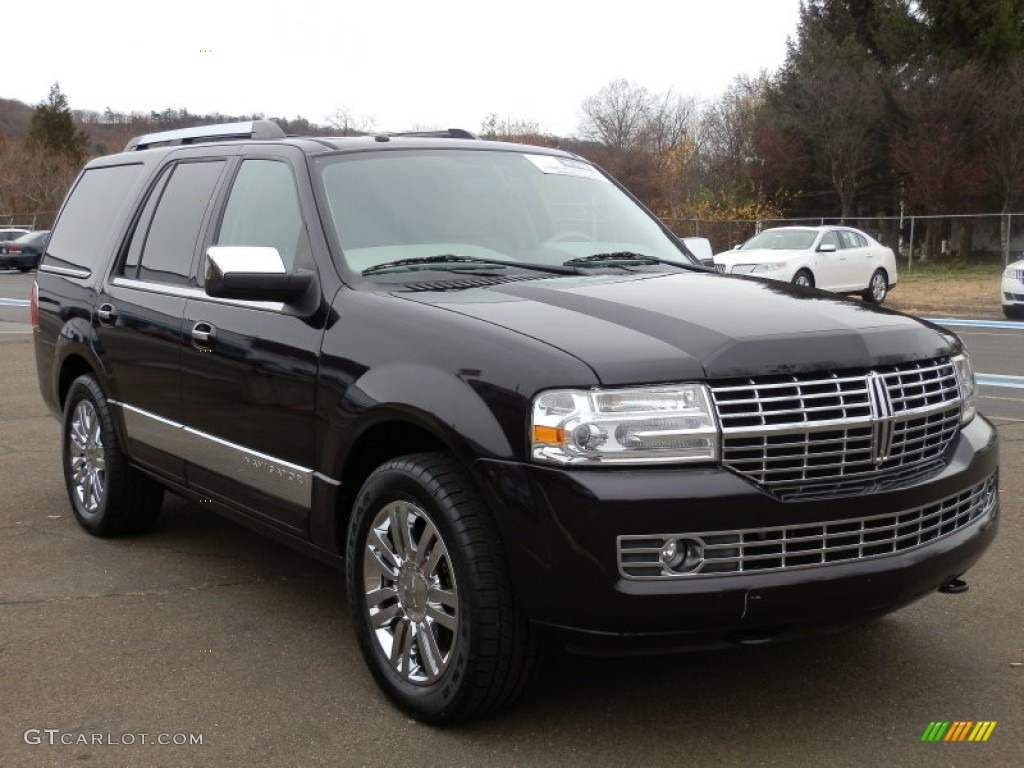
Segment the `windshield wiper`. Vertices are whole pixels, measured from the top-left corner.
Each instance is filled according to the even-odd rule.
[[[586,266],[597,267],[607,264],[611,266],[623,267],[633,265],[646,265],[663,264],[687,269],[692,268],[703,269],[695,265],[672,261],[634,252],[622,251],[609,253],[601,253],[583,257],[574,258],[563,262],[563,266]]]
[[[514,267],[531,270],[549,272],[555,274],[578,274],[578,270],[568,265],[544,264],[446,254],[431,255],[433,256],[408,258],[374,265],[363,270],[361,274],[365,276],[395,270],[399,270],[407,267],[428,266],[435,264],[464,264],[484,266]]]

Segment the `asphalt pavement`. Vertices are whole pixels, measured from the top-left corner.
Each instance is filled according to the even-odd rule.
[[[964,595],[934,595],[887,617],[842,633],[776,645],[666,657],[595,659],[555,652],[534,692],[515,709],[484,722],[446,731],[417,724],[392,708],[375,687],[353,639],[340,574],[177,497],[168,495],[160,523],[148,534],[115,540],[97,540],[80,530],[71,514],[61,479],[58,426],[39,398],[26,308],[0,304],[0,766],[596,766],[1024,766],[1024,388],[984,387],[981,410],[999,425],[1002,440],[1001,529],[995,545],[967,577],[972,589]],[[954,328],[964,337],[979,372],[1024,376],[1024,331]],[[987,742],[921,742],[930,721],[996,721]],[[31,276],[0,274],[0,297],[27,299]]]

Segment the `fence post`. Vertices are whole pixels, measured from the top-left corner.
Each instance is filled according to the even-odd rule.
[[[915,216],[910,216],[910,233],[908,255],[908,272],[912,271],[913,259],[912,261],[914,242]]]
[[[1012,235],[1012,218],[1010,213],[1004,214],[1003,229],[1003,241],[1002,245],[1004,260],[1004,266],[1009,264],[1010,243]]]

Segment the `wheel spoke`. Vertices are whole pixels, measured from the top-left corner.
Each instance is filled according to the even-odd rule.
[[[83,432],[87,438],[91,438],[93,431],[92,408],[87,406],[85,402],[79,404],[82,414],[82,424]]]
[[[408,619],[403,619],[404,634],[401,645],[401,661],[400,670],[403,676],[409,678],[412,671],[413,657],[413,651],[415,644],[415,635],[413,625]]]
[[[371,626],[375,629],[383,628],[387,625],[397,616],[401,613],[401,606],[398,602],[370,614]]]
[[[396,554],[402,563],[411,556],[411,545],[409,537],[409,514],[398,504],[393,504],[390,510],[390,527],[391,537]]]
[[[397,590],[390,587],[374,588],[367,592],[365,597],[367,608],[374,608],[378,606],[383,602],[389,599],[396,599],[398,596]]]
[[[439,540],[435,539],[434,544],[426,558],[422,566],[423,572],[429,579],[432,576],[442,558],[446,556],[446,550],[443,544]]]
[[[434,542],[437,542],[437,533],[435,527],[429,520],[425,520],[425,526],[420,536],[416,547],[415,558],[416,565],[423,565],[432,548],[437,549]],[[424,572],[429,574],[431,570],[424,568]]]
[[[71,460],[71,470],[73,479],[76,483],[80,483],[84,477],[84,473],[87,471],[88,465],[86,459],[80,455],[76,456],[73,456]]]
[[[442,668],[443,657],[428,623],[424,622],[419,625],[416,637],[423,668],[430,683],[437,678]]]
[[[99,472],[96,468],[91,473],[91,482],[92,494],[90,506],[95,507],[99,505],[101,499],[103,488],[103,482]]]
[[[394,583],[398,577],[398,572],[381,559],[378,553],[368,549],[364,558],[364,568],[363,572],[365,584],[368,591],[381,586],[381,580]]]
[[[84,474],[83,480],[81,486],[81,499],[83,504],[90,508],[91,508],[92,485],[92,472],[87,470]]]
[[[428,597],[431,602],[440,604],[454,611],[457,609],[458,604],[457,597],[453,591],[444,589],[433,585],[428,592]]]
[[[391,634],[392,641],[389,658],[393,667],[398,668],[403,651],[403,647],[406,641],[406,637],[411,634],[411,625],[408,619],[403,617],[395,625]]]
[[[428,619],[440,625],[453,632],[457,630],[457,621],[456,617],[445,613],[435,606],[428,603],[426,611],[426,615]]]
[[[399,567],[398,559],[387,541],[376,528],[371,528],[369,536],[368,548],[376,557],[384,567],[390,569],[392,576],[397,575],[397,571]]]

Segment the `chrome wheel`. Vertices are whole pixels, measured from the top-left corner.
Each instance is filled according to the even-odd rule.
[[[72,418],[68,445],[70,464],[72,489],[83,511],[87,513],[94,513],[101,503],[105,487],[106,467],[104,448],[102,440],[100,420],[93,404],[89,401],[83,399],[77,403]]]
[[[455,655],[460,617],[458,590],[448,549],[435,526],[423,509],[408,501],[394,501],[383,507],[373,520],[368,531],[363,556],[363,580],[366,615],[371,633],[375,636],[390,666],[403,680],[418,685],[432,685],[444,674]]]
[[[797,274],[794,278],[793,283],[798,286],[807,287],[811,287],[811,281],[809,276],[805,273],[802,272]]]
[[[880,303],[884,300],[887,290],[886,278],[880,272],[876,272],[872,277],[870,287],[871,295],[875,303]]]

